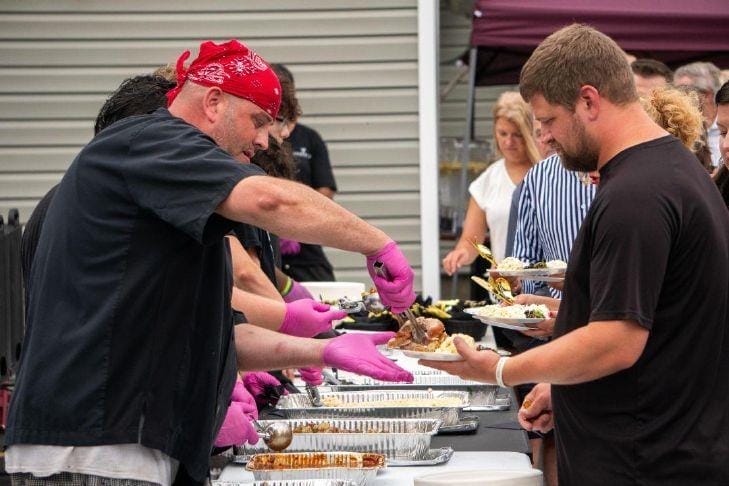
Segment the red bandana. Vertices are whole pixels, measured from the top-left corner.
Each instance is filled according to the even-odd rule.
[[[177,60],[177,86],[167,93],[169,107],[187,80],[208,87],[216,86],[225,92],[250,101],[265,111],[274,119],[277,115],[281,100],[281,88],[278,78],[270,67],[259,55],[236,40],[232,40],[226,43],[218,45],[210,41],[203,42],[200,46],[199,55],[185,71],[184,63],[190,56],[190,51],[185,51]]]

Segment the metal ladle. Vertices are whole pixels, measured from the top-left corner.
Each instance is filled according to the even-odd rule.
[[[282,421],[274,421],[267,425],[264,429],[259,422],[254,419],[253,423],[259,434],[259,436],[270,449],[276,452],[284,451],[291,443],[293,438],[293,432],[290,424]]]

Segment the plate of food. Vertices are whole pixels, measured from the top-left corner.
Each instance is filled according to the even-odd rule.
[[[467,312],[484,323],[503,328],[515,330],[525,330],[534,329],[537,324],[552,316],[547,306],[534,304],[526,305],[515,304],[510,306],[494,305],[489,305],[481,307],[466,309]]]
[[[426,331],[427,342],[415,342],[412,333],[412,325],[409,321],[403,325],[397,333],[387,344],[387,348],[399,350],[407,357],[440,361],[462,361],[463,357],[458,354],[452,339],[458,336],[465,340],[469,345],[475,348],[476,344],[473,337],[465,334],[454,334],[450,336],[445,332],[444,323],[434,318],[417,317],[418,325]]]
[[[525,279],[548,281],[559,281],[563,280],[567,266],[566,262],[559,260],[542,261],[532,264],[528,264],[514,257],[508,257],[503,260],[494,268],[488,270],[489,275],[495,276],[514,277],[519,277]]]

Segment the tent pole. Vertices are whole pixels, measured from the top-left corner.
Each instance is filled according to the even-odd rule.
[[[462,229],[465,218],[466,207],[464,202],[467,191],[468,177],[468,167],[470,160],[470,145],[474,128],[475,81],[476,78],[478,47],[471,47],[469,54],[469,70],[467,99],[464,136],[460,156],[461,165],[460,174],[459,197],[461,205],[458,211],[458,220],[461,224]],[[458,283],[458,272],[455,272],[452,278],[451,298],[457,297]]]

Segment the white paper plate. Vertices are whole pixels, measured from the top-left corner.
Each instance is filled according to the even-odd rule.
[[[529,268],[531,269],[511,270],[488,269],[488,275],[510,277],[526,277],[549,276],[563,277],[566,269],[546,268]]]
[[[411,358],[431,360],[434,361],[463,361],[464,359],[460,354],[454,353],[448,353],[426,352],[406,350],[400,350],[404,355]]]

